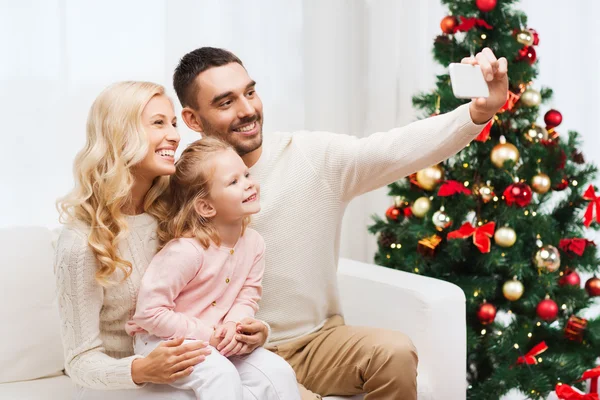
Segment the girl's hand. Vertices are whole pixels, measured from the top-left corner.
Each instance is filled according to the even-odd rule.
[[[206,356],[210,354],[210,349],[206,348],[207,343],[200,341],[196,341],[183,344],[185,338],[179,338],[163,342],[148,355],[144,358],[134,359],[131,369],[133,381],[137,384],[147,383],[164,384],[170,384],[183,377],[189,376],[193,370],[193,366],[204,361]]]
[[[222,339],[216,348],[224,357],[231,352],[236,347],[237,343],[235,339],[236,331],[236,323],[231,321],[218,327],[216,332],[216,336],[222,338]]]
[[[263,346],[267,339],[268,333],[267,327],[261,322],[253,318],[244,318],[238,325],[236,339],[237,341],[242,342],[248,346],[243,354],[248,354],[258,347]]]

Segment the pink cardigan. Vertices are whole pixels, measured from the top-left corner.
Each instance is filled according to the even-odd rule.
[[[265,246],[263,238],[254,230],[247,229],[234,248],[218,247],[213,244],[205,250],[197,240],[188,238],[173,239],[152,259],[143,277],[138,297],[135,315],[126,325],[126,332],[132,336],[139,332],[146,332],[164,339],[178,337],[208,341],[216,327],[220,324],[231,321],[238,322],[246,317],[255,317],[262,291],[261,281],[264,273],[264,254]]]

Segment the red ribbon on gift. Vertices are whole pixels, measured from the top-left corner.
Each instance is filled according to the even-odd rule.
[[[599,400],[598,394],[594,393],[582,394],[574,390],[571,386],[564,384],[558,384],[555,388],[556,393],[559,399],[566,400]]]
[[[438,196],[444,196],[442,197],[450,196],[455,194],[462,193],[467,195],[471,195],[471,191],[465,187],[463,183],[453,180],[448,180],[443,183],[440,187],[438,191]]]
[[[561,239],[559,242],[559,248],[565,252],[570,251],[580,256],[582,256],[588,244],[595,245],[593,241],[581,238],[573,238],[569,239]]]
[[[493,118],[483,129],[474,140],[481,142],[486,142],[489,138],[492,125],[494,121]]]
[[[495,228],[495,222],[490,222],[480,227],[476,228],[471,225],[472,224],[468,222],[464,224],[457,230],[448,233],[447,239],[466,238],[473,235],[473,242],[478,249],[483,253],[487,253],[490,252],[491,246],[491,242],[490,238],[493,236]]]
[[[548,349],[548,347],[544,341],[535,346],[527,353],[523,356],[520,356],[517,360],[517,365],[524,364],[533,365],[538,363],[536,356],[542,353]]]
[[[589,370],[588,370],[583,374],[581,380],[584,380],[591,379],[590,386],[590,393],[595,395],[598,396],[598,382],[600,378],[600,366],[597,367],[593,369]],[[596,399],[598,398],[597,396]]]
[[[590,226],[593,220],[594,210],[595,208],[596,217],[596,221],[600,224],[600,197],[596,197],[595,191],[593,185],[590,185],[585,192],[582,198],[591,202],[588,206],[584,215],[584,224],[587,228]]]
[[[454,32],[466,32],[470,30],[476,26],[480,27],[484,27],[488,29],[492,29],[494,28],[485,21],[486,20],[475,18],[476,17],[467,18],[460,15],[461,23],[455,27]]]

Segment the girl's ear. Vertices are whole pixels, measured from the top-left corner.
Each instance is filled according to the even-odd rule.
[[[207,219],[214,217],[216,214],[216,210],[212,205],[207,199],[199,199],[194,203],[194,208],[198,215],[199,215]]]

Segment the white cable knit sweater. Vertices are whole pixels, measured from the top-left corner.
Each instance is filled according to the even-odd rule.
[[[266,245],[266,266],[263,281],[263,295],[257,317],[271,324],[272,332],[269,343],[274,345],[303,336],[320,328],[328,317],[341,313],[338,296],[336,274],[342,216],[347,204],[353,197],[390,183],[415,171],[434,164],[458,152],[481,131],[483,125],[474,125],[467,104],[449,113],[413,123],[407,126],[360,139],[350,136],[319,132],[306,132],[266,134],[261,157],[251,170],[261,185],[261,212],[253,218],[252,226],[264,237]],[[87,242],[86,228],[66,227],[58,240],[55,266],[67,372],[77,384],[97,389],[137,388],[131,377],[131,363],[134,358],[132,340],[124,331],[125,322],[132,317],[142,276],[157,248],[154,219],[146,214],[127,218],[131,232],[119,246],[120,256],[133,262],[133,274],[122,284],[103,289],[94,281],[96,262]]]

